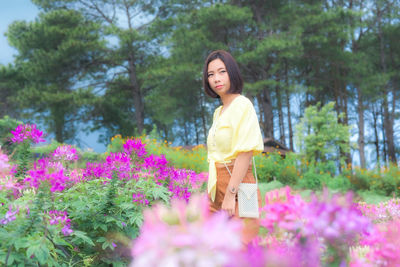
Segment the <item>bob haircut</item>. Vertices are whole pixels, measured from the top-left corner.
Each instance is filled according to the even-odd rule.
[[[229,76],[230,82],[230,87],[228,91],[229,94],[238,94],[242,93],[243,85],[243,81],[238,65],[235,60],[231,55],[231,54],[223,50],[217,50],[210,53],[207,58],[204,65],[203,72],[203,86],[206,94],[213,98],[220,98],[220,96],[216,93],[214,91],[210,86],[208,80],[208,66],[210,62],[214,60],[219,59],[224,63]]]

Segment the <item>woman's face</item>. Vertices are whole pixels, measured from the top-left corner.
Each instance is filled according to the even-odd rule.
[[[221,97],[227,93],[230,88],[230,79],[225,65],[223,61],[219,59],[215,59],[208,64],[208,81],[211,88],[217,94]]]

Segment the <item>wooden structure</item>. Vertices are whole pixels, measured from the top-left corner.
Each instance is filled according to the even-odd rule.
[[[280,152],[281,156],[284,157],[287,155],[285,154],[292,151],[284,145],[278,141],[272,138],[266,138],[263,140],[264,144],[264,149],[263,154],[266,154],[276,152]]]

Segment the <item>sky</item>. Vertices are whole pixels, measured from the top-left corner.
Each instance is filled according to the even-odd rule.
[[[6,65],[12,63],[17,52],[17,51],[9,45],[7,38],[5,34],[8,28],[11,23],[17,20],[34,21],[39,13],[39,9],[29,0],[0,0],[0,65]],[[77,137],[82,140],[83,145],[82,146],[83,149],[90,148],[99,153],[104,152],[106,148],[105,145],[98,143],[97,140],[100,133],[96,132],[87,135],[82,132]]]
[[[29,0],[0,0],[0,64],[5,65],[13,61],[13,57],[17,51],[9,45],[7,38],[5,35],[9,25],[16,20],[20,20],[33,21],[39,12],[38,8]]]

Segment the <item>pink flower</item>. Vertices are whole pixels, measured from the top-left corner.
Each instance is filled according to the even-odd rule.
[[[400,256],[399,252],[400,242],[400,221],[398,218],[397,220],[383,223],[375,225],[374,229],[370,235],[366,236],[361,240],[360,244],[369,246],[369,251],[366,257],[375,266],[400,266]]]
[[[9,159],[7,155],[2,153],[1,148],[0,151],[0,177],[5,175],[9,173],[10,169],[9,171],[10,166],[8,162],[9,162]]]
[[[288,186],[283,188],[270,191],[266,193],[265,200],[265,206],[261,210],[266,216],[260,222],[260,224],[272,232],[276,230],[283,229],[287,230],[294,231],[300,227],[300,223],[302,215],[302,211],[306,204],[299,195],[291,195],[291,190]]]
[[[142,227],[140,236],[135,240],[132,251],[134,258],[131,266],[162,266],[166,265],[173,266],[223,266],[229,262],[234,254],[239,252],[241,245],[240,239],[241,221],[229,219],[226,213],[209,214],[207,196],[197,196],[190,199],[189,204],[182,200],[173,200],[171,208],[160,205],[158,205],[144,212],[144,223]]]
[[[125,153],[130,156],[134,153],[134,155],[135,155],[140,159],[144,158],[146,156],[147,152],[145,148],[146,145],[143,143],[141,139],[128,139],[123,146],[124,150],[124,154]]]
[[[61,161],[59,160],[70,161],[74,161],[78,160],[78,157],[76,149],[70,145],[64,145],[57,147],[56,150],[55,150],[52,155],[54,160]]]
[[[16,129],[12,131],[11,132],[13,136],[10,140],[14,143],[21,143],[25,140],[30,140],[34,143],[36,144],[40,142],[44,142],[46,141],[42,138],[43,132],[37,129],[35,124],[20,124],[22,125],[18,125]]]
[[[50,183],[52,192],[57,191],[62,191],[68,186],[73,184],[73,182],[66,174],[67,171],[60,162],[52,162],[49,158],[40,159],[34,163],[33,169],[28,170],[28,176],[23,181],[27,183],[34,188],[38,188],[40,184],[44,181],[48,181]]]

